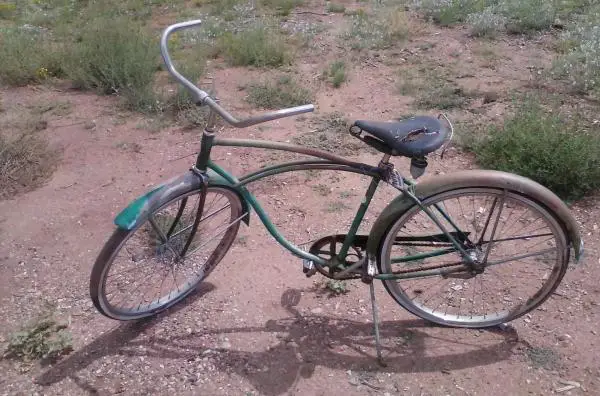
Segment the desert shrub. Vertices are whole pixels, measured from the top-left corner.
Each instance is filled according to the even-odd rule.
[[[559,116],[545,113],[537,102],[528,99],[518,110],[514,116],[506,120],[503,126],[490,128],[487,137],[482,138],[471,146],[482,166],[515,173],[532,179],[547,187],[564,199],[577,199],[600,187],[600,131],[596,130],[589,131],[579,125],[565,122]]]
[[[334,13],[344,13],[346,10],[345,6],[343,4],[333,3],[332,4],[331,2],[327,4],[327,9],[326,7],[327,12]]]
[[[487,37],[493,37],[506,28],[507,18],[497,12],[497,8],[493,7],[486,7],[483,11],[471,14],[467,18],[467,22],[470,26],[471,34],[478,37],[484,36]]]
[[[260,24],[248,30],[235,33],[227,32],[222,35],[219,40],[219,46],[225,58],[231,66],[237,66],[277,67],[288,62],[290,58],[282,38],[272,30],[268,29],[265,25]]]
[[[520,33],[543,30],[550,28],[554,22],[557,14],[557,10],[553,1],[543,0],[501,0],[499,4],[499,11],[508,19],[507,24],[508,31],[512,33]]]
[[[30,83],[42,81],[51,76],[61,77],[64,73],[64,55],[63,46],[53,41],[44,30],[29,26],[23,26],[15,28],[0,30],[0,82],[5,85],[20,86]]]
[[[497,32],[505,28],[512,33],[521,33],[546,29],[552,26],[560,10],[565,9],[557,6],[560,2],[541,0],[415,0],[414,4],[426,17],[443,26],[448,26],[459,23],[466,22],[472,26],[473,34],[479,36]]]
[[[566,49],[565,54],[559,58],[555,64],[554,71],[558,76],[566,79],[578,93],[592,93],[597,95],[600,91],[600,23],[600,13],[586,17],[583,21],[573,24],[563,36],[563,44]]]
[[[157,44],[141,25],[124,17],[99,17],[89,22],[82,31],[73,50],[72,62],[69,69],[69,74],[76,86],[85,89],[95,89],[104,94],[117,94],[123,98],[127,107],[139,111],[152,111],[156,104],[156,97],[153,91],[154,74],[159,63]]]
[[[414,6],[426,16],[442,26],[448,26],[465,21],[470,14],[482,11],[489,5],[493,5],[498,1],[472,0],[414,0]]]
[[[370,15],[362,10],[359,11],[350,16],[350,26],[347,32],[341,36],[342,38],[350,41],[350,44],[353,49],[378,49],[390,47],[397,41],[406,39],[409,34],[409,19],[407,14],[402,10],[381,10],[374,15]]]

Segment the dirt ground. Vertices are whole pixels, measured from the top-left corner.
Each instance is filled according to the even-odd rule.
[[[250,227],[243,226],[234,247],[198,291],[176,307],[153,319],[137,323],[120,323],[104,318],[93,308],[87,291],[91,266],[113,228],[112,219],[128,202],[154,185],[189,168],[198,145],[198,134],[174,126],[152,133],[144,116],[123,113],[112,98],[80,93],[58,86],[3,90],[4,115],[28,111],[26,107],[43,102],[70,102],[69,114],[48,114],[45,134],[53,146],[60,147],[63,155],[56,172],[41,188],[0,203],[0,343],[41,310],[45,301],[56,304],[59,316],[68,321],[75,351],[50,366],[1,359],[0,395],[152,394],[247,395],[499,395],[600,394],[600,286],[599,199],[590,198],[572,206],[587,245],[584,262],[572,266],[555,294],[538,309],[502,328],[487,331],[435,327],[404,311],[376,284],[386,368],[376,364],[368,286],[352,281],[347,294],[329,298],[318,276],[308,279],[301,272],[301,262],[275,243],[253,214]],[[441,30],[431,26],[404,48],[354,58],[347,83],[335,90],[319,79],[325,64],[346,53],[323,34],[315,39],[312,51],[296,64],[299,79],[316,91],[317,114],[283,120],[244,130],[223,129],[222,135],[288,141],[311,133],[318,118],[337,110],[349,118],[389,119],[415,112],[408,96],[399,95],[396,86],[403,63],[409,69],[415,60],[462,73],[453,79],[463,88],[497,92],[502,98],[511,90],[531,86],[531,67],[543,67],[549,58],[544,38],[524,44],[516,40],[497,40],[493,70],[478,53],[482,43],[472,40],[462,30]],[[335,232],[345,232],[368,181],[358,176],[322,172],[317,175],[286,174],[255,185],[254,191],[285,235],[298,244]],[[221,67],[214,75],[223,106],[245,115],[255,111],[243,101],[238,88],[263,72]],[[225,148],[217,149],[215,159],[236,175],[282,158],[260,150]],[[503,117],[508,99],[485,104],[483,98],[474,98],[469,109],[449,112],[456,120],[479,118],[490,123]],[[427,178],[475,166],[469,155],[454,147],[444,159],[432,155]],[[383,189],[368,214],[365,232],[394,192]],[[301,15],[295,17],[334,26],[340,15]],[[365,149],[348,155],[374,164],[380,157]],[[400,170],[408,170],[404,159],[393,159]],[[436,43],[429,51],[425,43]]]

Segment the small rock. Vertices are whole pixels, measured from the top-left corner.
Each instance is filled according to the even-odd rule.
[[[566,341],[571,339],[572,337],[568,334],[561,334],[563,335],[559,335],[558,338],[559,341]]]
[[[228,341],[223,341],[221,344],[221,348],[226,349],[232,348],[231,347],[231,343]]]
[[[315,308],[311,310],[311,313],[315,314],[319,314],[323,313],[323,309],[319,307],[317,308]]]
[[[293,348],[297,348],[298,346],[299,345],[295,342],[293,341],[290,342],[289,343],[288,341],[287,346]]]
[[[487,104],[495,102],[499,99],[499,97],[498,93],[494,92],[484,92],[483,95],[483,104]]]

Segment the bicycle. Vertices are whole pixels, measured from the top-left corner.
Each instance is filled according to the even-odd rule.
[[[583,256],[583,242],[576,223],[567,206],[552,192],[534,181],[509,173],[487,170],[473,170],[433,177],[421,184],[415,181],[427,168],[427,155],[447,146],[453,136],[453,126],[446,116],[419,116],[400,121],[386,122],[360,120],[353,123],[350,133],[384,155],[376,166],[355,162],[325,151],[285,143],[216,137],[215,126],[218,115],[233,127],[241,128],[313,111],[313,104],[270,112],[240,120],[231,115],[212,97],[175,70],[168,51],[168,38],[174,32],[200,25],[200,20],[173,24],[163,31],[160,45],[162,57],[170,74],[190,92],[196,104],[208,106],[210,111],[195,164],[189,171],[154,188],[131,203],[115,219],[116,229],[99,254],[91,273],[90,292],[95,307],[104,315],[117,320],[135,320],[156,314],[179,302],[213,271],[232,245],[242,221],[248,225],[252,208],[276,241],[302,260],[302,268],[307,278],[318,273],[332,279],[359,279],[370,285],[378,355],[380,350],[373,280],[380,280],[391,297],[406,310],[428,321],[447,326],[478,328],[494,326],[513,320],[542,304],[562,281],[573,251],[576,262]],[[347,234],[329,235],[318,240],[306,251],[288,241],[277,229],[257,200],[246,188],[248,184],[269,176],[300,170],[326,170],[357,173],[371,177],[371,181]],[[211,160],[211,149],[216,146],[248,147],[278,150],[307,155],[317,159],[286,162],[236,178]],[[380,214],[367,236],[356,233],[380,182],[391,184],[399,193]],[[411,157],[411,179],[403,177],[389,161],[392,156]],[[129,280],[124,277],[137,271],[143,271]]]

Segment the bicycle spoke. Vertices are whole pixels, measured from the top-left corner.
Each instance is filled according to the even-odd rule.
[[[478,242],[477,243],[479,246],[482,242],[483,237],[484,238],[488,226],[497,203],[498,199],[499,198],[495,197],[494,198],[491,209],[490,210],[489,215],[486,220],[480,237]]]
[[[495,219],[494,225],[490,237],[490,241],[488,244],[483,261],[484,265],[487,261],[487,259],[492,248],[494,244],[494,238],[496,231],[504,205],[505,199],[505,195],[503,195],[501,199],[499,208],[498,213]]]
[[[550,248],[543,251],[516,256],[514,256],[504,259],[490,262],[486,263],[486,266],[490,266],[497,265],[511,261],[516,261],[521,259],[540,255],[555,251],[556,251],[556,248]]]

